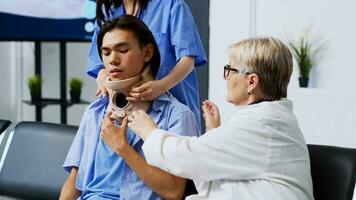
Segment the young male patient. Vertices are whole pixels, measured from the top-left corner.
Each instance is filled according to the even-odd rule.
[[[130,87],[137,84],[143,84],[150,72],[155,76],[158,70],[160,62],[160,55],[154,37],[144,23],[134,17],[124,16],[104,23],[98,35],[98,50],[108,74],[107,84],[115,90],[110,91],[110,99],[106,97],[100,98],[87,107],[76,135],[63,166],[70,174],[62,189],[60,199],[88,199],[92,200],[111,199],[117,200],[122,199],[142,200],[149,199],[180,199],[185,191],[186,180],[175,176],[147,164],[141,148],[144,142],[127,127],[127,117],[131,111],[144,108],[149,115],[153,118],[160,128],[183,135],[188,134],[197,135],[197,127],[193,113],[186,107],[169,94],[165,93],[153,101],[127,102],[125,96]],[[108,127],[113,131],[102,132],[101,126]],[[116,117],[115,123],[122,124],[122,127],[115,126],[110,122]],[[115,106],[119,108],[120,112],[113,109]]]

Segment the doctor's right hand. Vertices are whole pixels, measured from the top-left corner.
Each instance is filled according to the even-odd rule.
[[[145,141],[151,132],[157,128],[157,126],[155,123],[146,112],[142,110],[137,110],[139,111],[133,111],[131,115],[131,116],[128,117],[128,127],[130,127],[135,133],[137,135],[143,139]]]
[[[204,100],[202,104],[203,116],[205,120],[206,130],[206,132],[214,128],[216,128],[220,126],[221,122],[219,110],[217,106],[211,101],[207,100]]]

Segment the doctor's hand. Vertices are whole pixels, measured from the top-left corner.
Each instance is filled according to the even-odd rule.
[[[146,140],[146,139],[151,132],[157,128],[157,126],[154,121],[150,118],[148,114],[142,110],[140,110],[132,112],[132,115],[128,117],[128,122],[129,120],[128,126],[139,136],[144,140]]]
[[[207,131],[211,130],[211,129],[219,127],[221,123],[220,115],[218,107],[211,101],[207,100],[204,100],[202,104],[203,116],[205,120],[206,130]]]
[[[124,118],[120,127],[117,127],[117,126],[113,124],[112,119],[110,119],[112,112],[108,112],[102,122],[102,128],[101,137],[104,142],[114,151],[119,154],[129,146],[127,142],[127,137],[126,133],[128,120],[127,121],[127,117]]]
[[[106,96],[110,95],[108,93],[108,89],[106,87],[105,83],[105,79],[107,76],[105,69],[104,68],[102,69],[98,72],[98,75],[96,79],[97,87],[97,89],[95,93],[96,96]]]
[[[129,101],[151,101],[155,99],[165,92],[166,92],[166,89],[163,83],[162,85],[159,80],[151,80],[153,81],[149,81],[137,87],[132,87],[129,93],[130,96],[126,98]]]

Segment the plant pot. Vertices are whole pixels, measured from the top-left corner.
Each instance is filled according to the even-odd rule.
[[[81,91],[71,91],[73,90],[70,91],[71,101],[73,103],[79,103],[80,101]]]
[[[308,87],[309,78],[307,77],[299,77],[299,85],[300,87],[304,87],[304,88]]]
[[[35,92],[32,92],[30,93],[31,97],[31,103],[34,104],[35,104],[41,100],[41,98],[40,94]]]

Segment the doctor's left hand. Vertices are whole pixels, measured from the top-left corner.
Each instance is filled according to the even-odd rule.
[[[115,126],[110,118],[112,112],[108,112],[102,122],[102,128],[101,137],[104,142],[114,151],[120,154],[121,151],[125,149],[128,145],[127,141],[127,137],[126,133],[128,120],[127,121],[127,117],[124,118],[120,127]]]
[[[139,136],[144,140],[146,140],[146,139],[151,132],[157,128],[157,126],[155,123],[146,112],[142,110],[140,110],[132,112],[132,115],[128,117],[128,122],[129,120],[128,126]]]

